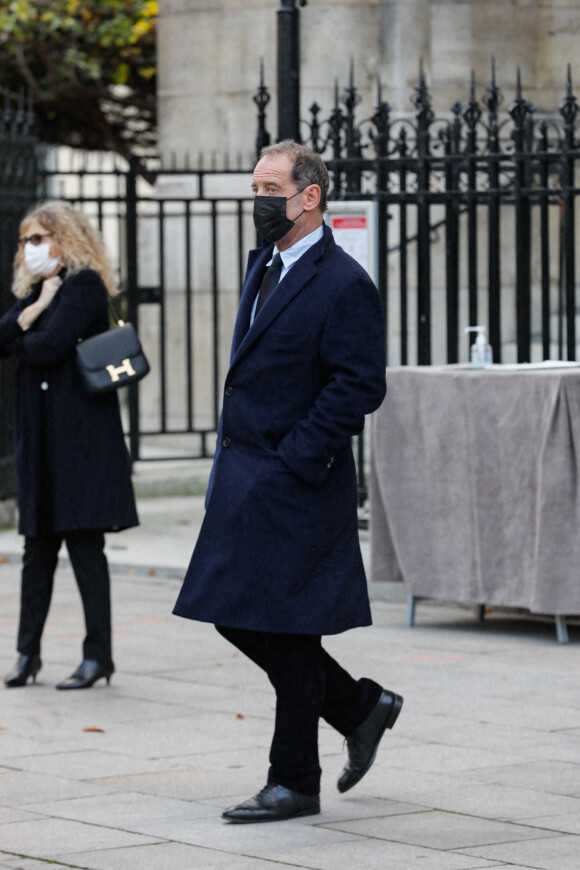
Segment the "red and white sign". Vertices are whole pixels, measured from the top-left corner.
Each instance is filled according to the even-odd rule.
[[[366,216],[336,216],[331,218],[332,230],[367,230],[367,220]]]
[[[336,244],[341,247],[368,271],[369,267],[369,241],[367,216],[363,214],[339,214],[330,215],[330,222]]]

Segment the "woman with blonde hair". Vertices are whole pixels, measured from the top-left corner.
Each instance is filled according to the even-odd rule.
[[[19,531],[24,537],[20,619],[17,646],[20,658],[5,679],[6,687],[24,686],[41,669],[41,638],[50,603],[59,549],[65,541],[81,596],[86,627],[82,662],[73,675],[56,686],[60,689],[88,688],[103,677],[109,682],[114,671],[111,637],[110,579],[104,548],[104,533],[138,525],[131,475],[130,461],[124,439],[116,393],[90,398],[84,391],[75,360],[76,342],[108,329],[108,298],[117,294],[113,273],[100,237],[83,214],[62,201],[51,201],[37,205],[25,216],[20,227],[20,242],[14,261],[13,293],[18,300],[0,320],[0,356],[15,356],[18,360],[15,419],[15,455],[18,487]]]

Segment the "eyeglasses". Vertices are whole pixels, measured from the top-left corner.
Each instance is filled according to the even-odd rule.
[[[51,237],[50,233],[39,234],[35,233],[30,236],[20,236],[19,240],[21,245],[30,242],[32,245],[37,246],[41,243],[42,239],[46,238]]]

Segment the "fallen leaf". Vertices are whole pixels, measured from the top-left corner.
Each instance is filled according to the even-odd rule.
[[[105,733],[104,729],[94,726],[88,726],[90,727],[85,727],[83,728],[83,732]]]
[[[156,572],[155,573],[155,569],[150,569],[148,572],[148,576],[154,576]]]
[[[179,524],[184,526],[189,525],[189,520],[181,520],[180,519]]]
[[[2,564],[6,562],[6,561],[5,557],[1,556],[0,557],[0,564]]]
[[[244,719],[244,715],[240,713],[238,713],[237,715],[236,713],[236,718],[239,719]]]
[[[238,657],[239,654],[236,652],[231,655],[232,658],[234,658]]]

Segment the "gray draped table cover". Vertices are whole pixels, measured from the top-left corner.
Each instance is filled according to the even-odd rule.
[[[536,614],[580,614],[580,368],[554,368],[543,370],[466,370],[463,366],[388,368],[387,375],[388,392],[380,409],[371,417],[370,532],[372,582],[403,580],[410,595],[452,601],[526,608]]]

